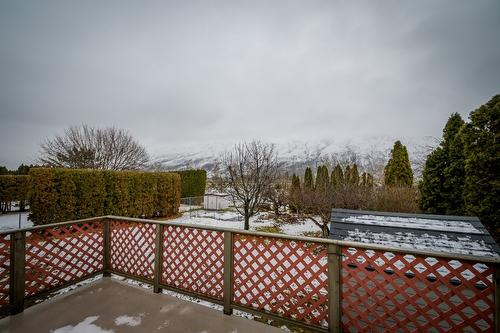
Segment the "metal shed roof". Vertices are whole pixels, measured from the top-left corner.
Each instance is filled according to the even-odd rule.
[[[390,213],[386,212],[333,209],[331,221],[330,238],[342,240],[376,244],[423,250],[437,251],[458,254],[463,254],[483,256],[500,256],[500,248],[482,224],[477,217],[453,216],[422,214]]]

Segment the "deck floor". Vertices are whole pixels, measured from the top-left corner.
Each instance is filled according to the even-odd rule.
[[[155,294],[150,290],[128,284],[109,278],[104,278],[92,283],[33,306],[18,315],[7,317],[0,320],[0,332],[59,333],[101,333],[156,332],[229,333],[244,333],[248,332],[273,333],[284,332],[277,328],[237,316],[228,316],[219,311],[174,297],[162,294]]]

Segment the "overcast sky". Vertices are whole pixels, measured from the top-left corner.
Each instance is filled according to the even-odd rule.
[[[150,150],[157,152],[171,144],[183,143],[232,142],[253,138],[276,142],[291,140],[314,141],[325,139],[336,140],[383,135],[399,137],[439,136],[445,121],[453,111],[465,115],[500,91],[500,1],[306,1],[0,1],[0,164],[14,169],[22,162],[32,162],[37,156],[40,142],[74,124],[91,124],[126,128]]]

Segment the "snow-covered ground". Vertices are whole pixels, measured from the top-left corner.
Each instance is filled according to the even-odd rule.
[[[236,212],[232,211],[219,211],[197,210],[198,211],[185,212],[181,217],[171,220],[173,222],[179,222],[202,225],[229,228],[240,229],[244,229],[244,222],[242,216]],[[250,219],[250,230],[257,230],[262,227],[270,227],[275,226],[280,228],[283,233],[293,235],[303,235],[308,232],[317,232],[321,230],[310,220],[299,221],[292,224],[278,223],[270,218],[268,213],[259,213]]]
[[[29,227],[34,226],[32,222],[28,220],[28,212],[19,212],[17,213],[0,214],[0,231],[16,229]]]
[[[186,212],[180,217],[169,221],[220,227],[226,228],[243,229],[244,225],[243,217],[236,212],[232,211],[218,211],[196,210]],[[260,213],[250,219],[250,229],[254,231],[261,227],[267,227],[278,226],[283,233],[293,235],[304,235],[305,232],[317,232],[321,230],[310,220],[300,221],[293,224],[288,224],[278,223],[268,217],[268,213]],[[28,212],[18,213],[0,214],[0,231],[19,229],[19,219],[21,228],[33,227],[33,223],[28,220]]]

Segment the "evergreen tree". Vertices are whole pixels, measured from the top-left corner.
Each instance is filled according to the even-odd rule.
[[[356,186],[359,185],[359,179],[360,181],[359,172],[356,164],[353,164],[352,168],[350,168],[348,180],[349,184]]]
[[[367,173],[367,179],[366,186],[372,188],[374,185],[374,179],[372,174],[371,173]]]
[[[342,168],[340,165],[341,164],[337,164],[332,171],[331,175],[330,182],[332,188],[335,188],[343,184],[344,182],[344,176]]]
[[[28,165],[21,164],[18,168],[16,174],[21,175],[27,175],[29,172],[30,167],[34,167],[32,165],[28,166]]]
[[[398,139],[395,143],[391,152],[391,157],[388,162],[384,170],[384,181],[386,186],[396,186],[411,187],[413,183],[413,173],[411,167],[407,150],[407,149]]]
[[[344,172],[344,184],[350,184],[350,178],[351,174],[350,167],[351,166],[347,165]]]
[[[463,191],[465,180],[465,158],[464,154],[462,130],[464,126],[464,122],[459,114],[454,113],[449,118],[443,130],[443,140],[438,148],[435,149],[428,157],[425,164],[422,176],[422,180],[419,185],[421,193],[419,204],[422,210],[429,213],[442,214],[463,215],[465,212],[465,207],[463,195]]]
[[[8,169],[4,166],[0,166],[0,175],[8,175],[10,173]]]
[[[443,148],[447,157],[446,165],[443,171],[444,178],[443,185],[443,198],[446,209],[446,214],[455,215],[463,215],[465,212],[465,204],[463,192],[465,183],[465,160],[463,138],[462,130],[465,123],[459,114],[455,113],[449,119],[445,127],[443,135]]]
[[[325,192],[328,190],[329,184],[329,173],[328,169],[326,165],[322,165],[324,166],[319,166],[317,170],[315,187],[317,191]]]
[[[305,171],[304,178],[304,189],[308,190],[312,190],[314,188],[312,171],[310,167],[307,167]]]
[[[443,172],[446,161],[446,155],[442,147],[438,147],[427,157],[422,174],[422,180],[419,184],[420,196],[419,204],[421,209],[425,212],[435,214],[446,214],[446,208],[444,204],[443,193],[444,193],[443,189],[444,177]]]
[[[293,174],[292,178],[292,182],[291,187],[292,191],[296,191],[300,190],[300,180],[298,176],[294,174]]]
[[[465,151],[465,179],[464,196],[466,209],[466,213],[478,216],[482,222],[489,230],[498,242],[499,238],[498,232],[500,225],[500,95],[496,95],[484,105],[472,112],[469,117],[471,121],[464,127],[463,136]]]

